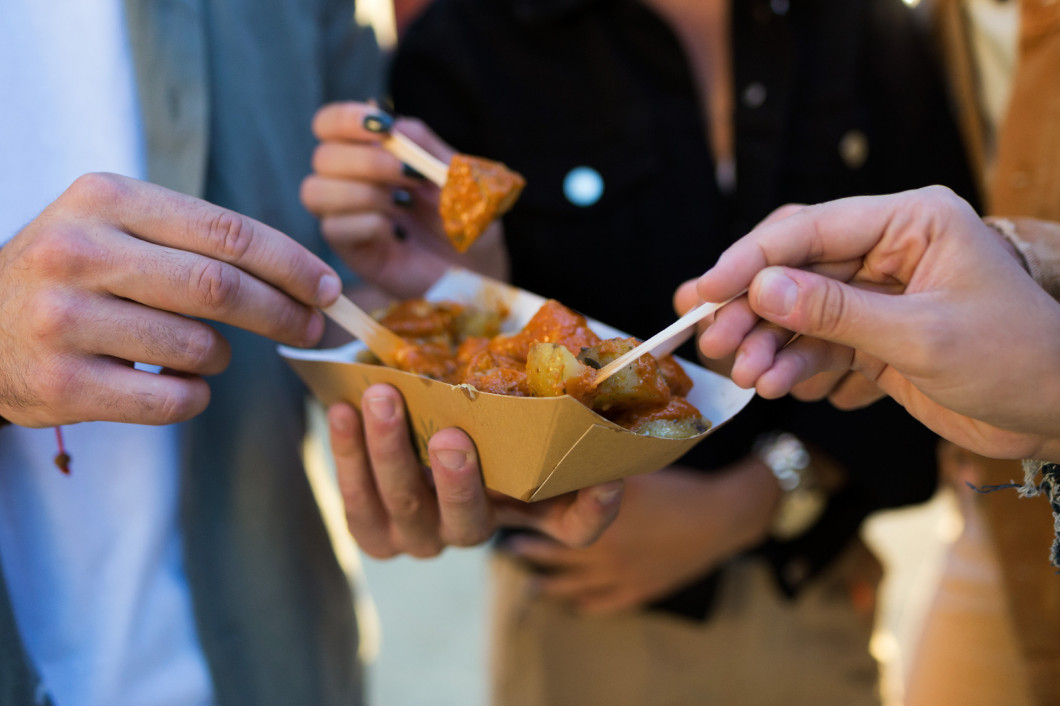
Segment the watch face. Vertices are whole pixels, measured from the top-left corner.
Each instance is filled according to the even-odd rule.
[[[755,453],[770,469],[777,480],[782,492],[779,504],[771,528],[771,536],[780,540],[787,540],[801,535],[815,523],[823,511],[826,503],[826,494],[816,481],[809,452],[798,438],[788,432],[762,437],[755,445]]]

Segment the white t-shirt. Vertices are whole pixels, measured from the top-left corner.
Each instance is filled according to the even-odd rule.
[[[0,555],[20,632],[47,691],[57,706],[192,705],[212,703],[212,684],[195,631],[179,533],[179,428],[95,423],[64,427],[65,446],[72,455],[72,475],[64,477],[52,463],[56,450],[55,431],[8,427],[0,430]],[[108,170],[142,179],[145,173],[145,150],[122,0],[1,0],[0,5],[0,242],[7,241],[82,173]]]

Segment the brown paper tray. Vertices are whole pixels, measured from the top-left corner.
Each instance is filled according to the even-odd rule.
[[[707,432],[689,439],[674,440],[637,435],[612,423],[570,397],[524,398],[482,393],[468,386],[455,386],[391,368],[352,362],[363,347],[358,341],[331,350],[305,350],[281,346],[279,351],[325,406],[344,399],[359,407],[362,392],[373,383],[389,383],[402,392],[409,412],[411,431],[422,459],[426,460],[427,440],[439,429],[454,426],[465,430],[475,442],[486,486],[521,500],[534,501],[622,477],[657,470],[677,460],[739,412],[753,396],[753,391],[739,388],[730,380],[686,361],[680,362],[695,384],[688,398],[713,425]],[[484,306],[506,305],[510,312],[504,330],[518,331],[545,301],[542,297],[463,270],[452,270],[429,291],[427,299],[448,299]],[[590,319],[590,327],[603,338],[627,335],[621,332]]]

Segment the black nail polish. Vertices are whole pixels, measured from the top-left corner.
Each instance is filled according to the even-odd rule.
[[[395,189],[392,194],[393,203],[400,207],[408,207],[412,205],[412,195],[407,191],[403,189]]]
[[[405,242],[407,239],[407,233],[403,228],[399,226],[394,226],[394,235],[396,239],[400,242]]]
[[[403,163],[402,168],[402,174],[406,177],[416,179],[425,179],[424,175],[414,168],[407,164]]]
[[[379,133],[387,133],[393,128],[394,122],[394,118],[384,113],[379,113],[365,116],[362,123],[364,128],[372,132]]]

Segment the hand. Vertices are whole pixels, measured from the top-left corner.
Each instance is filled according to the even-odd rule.
[[[507,277],[507,256],[502,244],[501,226],[496,223],[463,256],[454,250],[445,236],[438,211],[439,188],[425,179],[406,175],[401,162],[380,146],[381,135],[363,127],[365,117],[385,115],[379,108],[368,104],[347,102],[327,105],[319,110],[313,121],[313,132],[321,141],[313,156],[313,173],[304,180],[300,196],[307,208],[321,219],[321,229],[328,243],[358,275],[396,298],[419,297],[449,266],[458,265],[502,280]],[[455,152],[417,119],[397,118],[393,130],[401,132],[447,163]]]
[[[803,401],[816,401],[828,398],[837,408],[851,410],[867,406],[885,395],[876,385],[858,373],[840,369],[818,371],[807,379],[776,391],[764,383],[756,389],[759,395],[769,400],[788,394]],[[757,348],[776,351],[795,341],[796,333],[763,319],[757,321],[752,331],[746,335],[738,351],[743,356]],[[715,371],[730,376],[738,385],[747,388],[756,386],[756,377],[743,365],[735,367],[735,356],[729,355],[720,360],[701,356],[703,363]],[[675,309],[682,315],[701,303],[696,280],[689,280],[681,285],[675,294]],[[746,299],[740,299],[703,321],[697,328],[702,335],[718,316],[731,317],[743,307],[742,316],[757,317],[749,308]],[[783,220],[805,208],[805,204],[787,204],[776,209],[758,224],[758,228]],[[813,345],[803,341],[802,346]]]
[[[788,394],[803,401],[816,401],[828,398],[837,409],[852,410],[865,407],[886,395],[876,384],[859,373],[840,368],[816,373],[804,381],[795,383],[788,388],[774,388],[762,381],[757,390],[760,396],[771,399]],[[746,357],[747,351],[764,346],[771,351],[781,350],[795,340],[795,333],[767,320],[759,320],[745,337],[737,353]],[[756,386],[756,377],[743,365],[735,367],[735,355],[724,355],[716,360],[700,354],[701,363],[713,371],[729,376],[740,386],[748,388]],[[679,316],[702,303],[695,279],[682,284],[675,293],[674,304]],[[699,324],[699,334],[703,334],[715,320],[715,316],[729,317],[744,308],[742,315],[756,317],[749,308],[746,299],[735,301]],[[801,346],[813,345],[811,342],[802,342]]]
[[[202,376],[218,373],[229,364],[230,347],[215,329],[191,317],[210,319],[238,326],[291,345],[312,346],[324,331],[323,317],[315,307],[332,304],[342,287],[336,274],[320,260],[285,235],[241,215],[162,188],[115,175],[84,175],[0,250],[0,415],[18,425],[41,427],[97,420],[162,425],[191,418],[208,405],[210,391]],[[163,366],[162,375],[136,370],[132,362]]]
[[[846,199],[807,208],[755,230],[732,246],[698,282],[698,295],[705,300],[723,300],[748,287],[750,294],[729,311],[723,310],[700,340],[700,350],[709,357],[737,354],[734,375],[775,396],[825,370],[857,370],[936,432],[960,445],[986,455],[1014,458],[1055,455],[1060,445],[1060,379],[1055,351],[1060,350],[1060,305],[1031,280],[996,232],[984,224],[969,206],[943,187],[933,187],[889,196]],[[783,349],[765,337],[754,337],[759,316],[803,335]]]
[[[422,466],[410,439],[402,398],[396,389],[384,384],[368,387],[362,398],[363,417],[348,403],[333,404],[328,413],[331,442],[350,531],[366,554],[380,559],[405,554],[423,558],[435,556],[448,546],[472,546],[487,541],[499,526],[533,528],[573,547],[591,543],[613,519],[621,501],[622,481],[609,483],[530,504],[484,489],[473,442],[460,430],[453,428],[438,431],[429,441],[430,469]]]
[[[766,466],[750,456],[725,471],[708,475],[674,469],[628,478],[623,506],[616,520],[590,548],[571,549],[545,538],[517,534],[508,541],[505,549],[540,572],[535,581],[542,596],[571,603],[579,612],[590,614],[611,613],[638,608],[664,596],[718,566],[723,561],[763,541],[780,493],[776,482]]]

